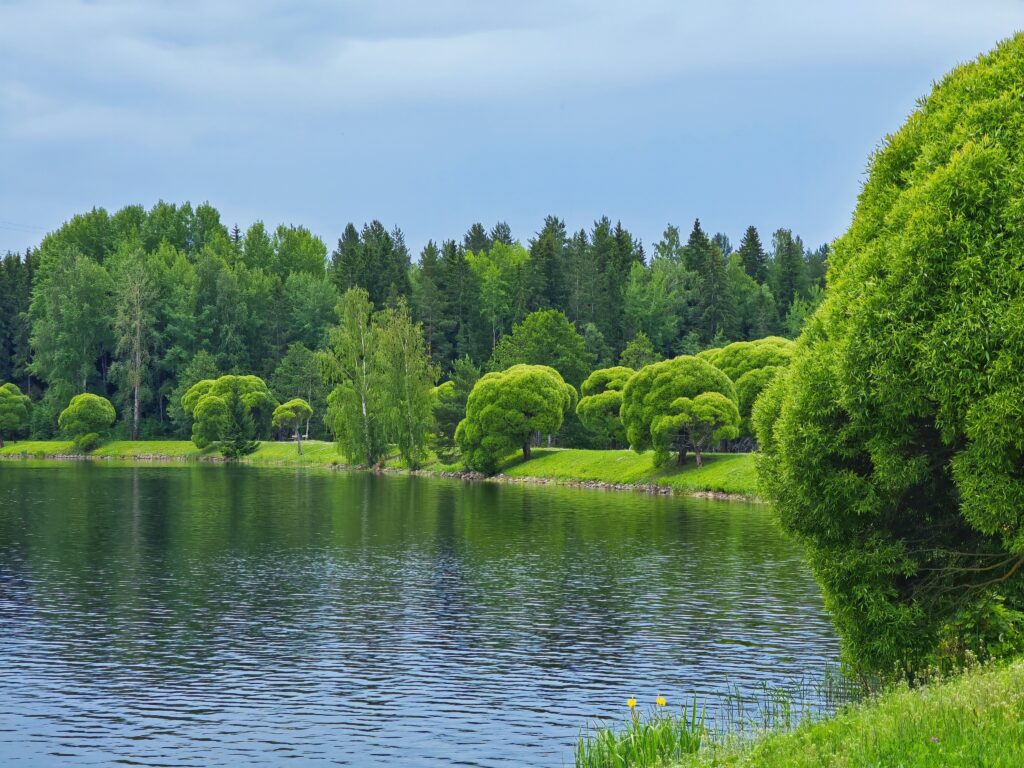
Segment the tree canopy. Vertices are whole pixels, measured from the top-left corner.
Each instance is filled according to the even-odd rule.
[[[262,379],[252,375],[241,376],[227,375],[214,379],[202,380],[191,387],[182,398],[182,409],[193,418],[192,439],[198,448],[203,449],[216,444],[225,456],[233,458],[253,452],[258,445],[256,439],[269,428],[270,419],[277,402]]]
[[[622,391],[626,383],[635,372],[632,368],[616,366],[611,368],[599,369],[591,373],[583,383],[580,390],[581,397],[576,407],[577,416],[586,428],[595,434],[605,446],[618,447],[626,443],[626,433],[620,417],[620,410],[622,402]]]
[[[68,406],[59,415],[58,424],[61,431],[75,442],[76,447],[83,451],[91,450],[110,429],[116,418],[116,412],[110,401],[105,398],[89,393],[83,393],[72,398]]]
[[[29,423],[31,401],[29,397],[23,394],[15,384],[8,382],[0,386],[0,449],[4,446],[5,436],[9,438],[14,434],[25,429]]]
[[[532,313],[514,327],[511,334],[502,338],[491,357],[491,367],[496,370],[502,370],[516,364],[548,365],[556,369],[564,379],[575,386],[579,385],[591,370],[592,363],[583,338],[564,314],[558,310],[550,309]]]
[[[1024,244],[1020,203],[1024,181],[1016,161],[1024,149],[1024,104],[1017,94],[1024,75],[1024,37],[1016,35],[989,54],[948,74],[874,156],[849,230],[836,242],[830,257],[829,292],[805,328],[792,363],[759,400],[754,419],[763,451],[759,466],[763,489],[774,502],[785,527],[803,541],[843,640],[844,656],[855,668],[876,674],[913,676],[920,667],[972,653],[983,658],[1019,649],[1024,632],[1024,462]]]
[[[272,415],[272,426],[292,431],[296,440],[298,454],[302,454],[302,435],[301,426],[312,417],[313,411],[308,402],[300,398],[295,398],[277,406]]]
[[[693,403],[706,393],[717,393],[731,403],[735,412],[736,394],[732,382],[723,372],[702,359],[692,356],[679,357],[645,366],[628,380],[623,391],[621,417],[630,446],[637,452],[655,449],[655,464],[664,464],[672,452],[677,452],[679,464],[683,462],[688,450],[701,451],[716,434],[722,439],[732,436],[730,432],[739,422],[738,412],[733,426],[730,411],[716,398],[700,400],[698,406]],[[729,415],[727,422],[711,430],[711,436],[704,435],[703,420],[709,414],[717,418]],[[690,424],[698,416],[702,425]],[[665,418],[675,419],[670,424]]]
[[[456,430],[456,440],[468,466],[478,471],[493,475],[501,460],[520,447],[526,460],[531,456],[531,442],[535,434],[553,434],[558,431],[566,414],[570,412],[577,400],[576,390],[564,381],[559,372],[549,366],[519,364],[502,371],[485,374],[475,385],[468,398],[466,415]]]

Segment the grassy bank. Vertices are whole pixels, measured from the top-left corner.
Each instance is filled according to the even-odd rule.
[[[673,465],[663,470],[654,469],[650,454],[640,455],[628,450],[537,449],[531,461],[525,462],[519,457],[509,461],[502,469],[501,475],[517,479],[532,478],[559,483],[598,483],[612,485],[662,486],[684,493],[710,492],[753,497],[756,493],[756,479],[752,454],[712,454],[705,457],[705,467],[697,468],[691,459],[682,469]],[[92,457],[125,461],[214,461],[221,458],[218,452],[200,451],[189,441],[160,440],[156,441],[114,441],[103,444],[92,453]],[[298,456],[295,444],[290,442],[262,442],[256,452],[241,459],[242,463],[270,465],[340,466],[345,464],[334,443],[321,441],[304,441],[302,455]],[[19,441],[0,448],[0,458],[53,458],[76,456],[71,441]],[[453,472],[460,468],[432,461],[424,469],[428,472]],[[400,469],[400,463],[395,458],[386,463],[389,468]]]
[[[753,497],[757,492],[755,467],[753,454],[708,454],[704,456],[704,467],[696,468],[692,455],[684,467],[671,464],[662,469],[654,468],[651,453],[640,454],[627,450],[537,449],[530,461],[515,460],[502,468],[502,474],[512,477],[529,477],[568,482],[594,482],[618,485],[658,485],[685,492],[716,492]]]
[[[1009,768],[1024,765],[1024,659],[1011,664],[973,671],[948,681],[912,690],[900,688],[840,710],[832,717],[761,735],[714,734],[691,717],[675,717],[668,725],[688,739],[665,740],[666,723],[657,715],[649,729],[644,718],[617,729],[595,733],[585,744],[598,759],[588,759],[584,749],[576,756],[579,768],[602,768],[615,765],[644,766],[670,765],[676,768],[817,768],[824,766],[835,768]],[[617,762],[627,754],[643,754],[643,759]],[[616,741],[615,751],[597,746],[611,746]]]
[[[1024,765],[1024,660],[1005,667],[973,672],[945,683],[914,690],[898,690],[849,709],[828,720],[798,728],[792,732],[767,737],[747,747],[724,749],[683,762],[679,766],[709,768],[713,766],[777,766],[784,768],[894,766],[917,768],[944,766],[984,766],[994,768]]]

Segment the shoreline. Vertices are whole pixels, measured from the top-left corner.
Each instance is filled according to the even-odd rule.
[[[294,453],[294,442],[263,442],[256,453],[236,461],[243,466],[312,467],[336,471],[367,472],[518,485],[554,486],[579,489],[641,493],[662,496],[678,495],[711,500],[752,503],[766,503],[759,496],[744,489],[702,485],[699,480],[686,486],[672,480],[701,469],[690,466],[673,475],[667,475],[658,482],[649,477],[634,479],[601,479],[602,468],[593,466],[588,458],[623,460],[624,455],[637,462],[643,459],[627,451],[592,451],[584,449],[550,449],[537,451],[538,457],[527,462],[514,458],[496,475],[486,476],[474,471],[443,466],[414,469],[390,465],[369,468],[347,464],[335,451],[333,443],[309,441],[303,444],[309,451],[300,456]],[[72,453],[67,443],[41,442],[38,450],[33,450],[33,440],[10,443],[0,451],[0,461],[87,462],[114,462],[127,465],[178,464],[193,463],[226,464],[230,461],[221,455],[200,451],[187,441],[154,441],[159,445],[172,446],[174,451],[138,450],[131,447],[145,441],[112,441],[87,454]],[[564,457],[583,462],[576,473],[565,474],[564,467],[546,474],[531,472]],[[733,462],[753,462],[750,454],[722,455]]]

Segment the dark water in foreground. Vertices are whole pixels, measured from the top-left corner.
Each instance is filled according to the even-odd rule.
[[[36,466],[0,464],[0,764],[7,766],[92,765],[480,766],[570,764],[579,727],[595,717],[619,718],[631,693],[646,703],[661,694],[678,703],[694,691],[708,693],[819,674],[838,651],[816,587],[794,546],[773,527],[765,507],[604,492],[308,471],[197,466],[123,468],[101,465]]]

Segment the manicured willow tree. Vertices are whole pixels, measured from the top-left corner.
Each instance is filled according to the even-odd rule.
[[[635,372],[632,368],[616,366],[611,368],[599,369],[591,373],[581,386],[581,398],[576,407],[576,413],[583,425],[606,444],[615,448],[626,443],[625,429],[620,418],[620,410],[622,402],[622,391],[626,383]]]
[[[14,433],[24,429],[28,426],[30,413],[30,399],[13,383],[9,382],[0,386],[0,448],[4,448],[4,435],[10,436]]]
[[[262,379],[253,375],[241,376],[227,375],[214,380],[203,380],[191,387],[182,398],[182,409],[193,418],[192,440],[200,450],[216,443],[226,457],[234,458],[254,452],[258,446],[256,440],[266,429],[277,403]]]
[[[565,382],[557,371],[547,366],[519,364],[504,371],[488,373],[476,383],[468,399],[466,416],[456,429],[456,441],[469,467],[488,474],[495,473],[499,461],[521,447],[525,459],[531,458],[531,442],[535,434],[552,434],[558,431],[565,416],[576,403],[577,394],[574,388]]]
[[[309,404],[303,399],[297,398],[286,402],[276,407],[272,415],[272,422],[273,426],[293,431],[297,446],[297,454],[302,455],[302,434],[301,427],[311,418],[313,411]]]
[[[98,444],[101,438],[107,434],[116,419],[116,412],[110,401],[103,397],[89,393],[83,393],[72,398],[68,406],[59,414],[58,425],[61,432],[72,438],[77,449],[83,452],[88,452]]]
[[[950,73],[874,156],[850,229],[834,244],[827,296],[801,336],[792,365],[757,402],[754,419],[763,452],[759,465],[762,489],[774,503],[786,528],[802,539],[843,640],[845,659],[861,671],[914,677],[921,665],[956,659],[969,651],[984,657],[1017,652],[1024,642],[1024,379],[1024,151],[1024,99],[1024,37],[1017,35],[987,55]]]
[[[753,405],[759,395],[770,382],[779,369],[788,366],[795,350],[795,342],[775,335],[760,339],[733,343],[722,348],[705,350],[697,355],[726,373],[736,386],[737,403],[741,419],[740,434],[747,436],[753,435],[750,419]]]
[[[734,386],[726,374],[706,361],[692,356],[682,356],[643,367],[625,385],[620,415],[631,447],[636,451],[655,450],[655,463],[660,466],[668,461],[671,452],[677,452],[679,465],[684,462],[688,450],[694,450],[700,463],[700,453],[711,440],[733,438],[739,422]],[[707,393],[717,393],[731,404],[731,409],[717,398],[700,398]]]

